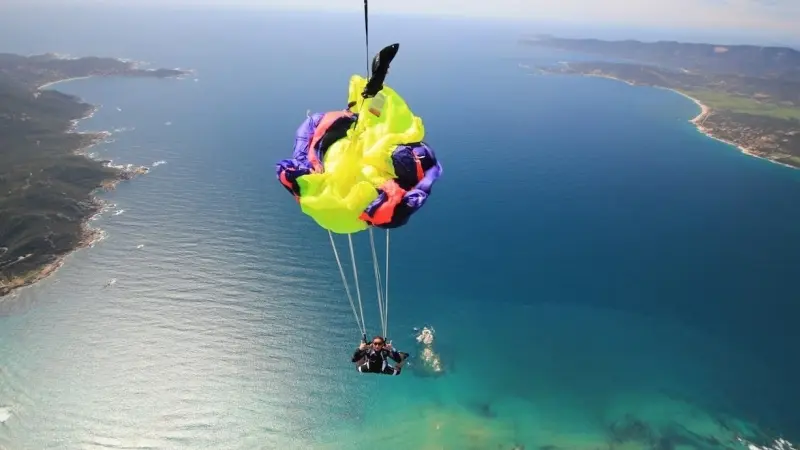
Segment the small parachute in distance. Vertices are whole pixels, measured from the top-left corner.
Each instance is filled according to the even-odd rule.
[[[283,160],[276,164],[276,174],[280,182],[297,200],[303,212],[313,218],[318,225],[334,233],[347,234],[362,231],[371,226],[390,229],[405,225],[411,216],[425,204],[431,192],[432,187],[442,173],[442,167],[432,149],[424,142],[425,130],[421,119],[413,114],[403,98],[383,82],[388,65],[398,48],[396,44],[382,49],[373,62],[373,76],[369,81],[358,75],[351,76],[349,87],[348,106],[345,110],[310,114],[297,130],[292,158]]]

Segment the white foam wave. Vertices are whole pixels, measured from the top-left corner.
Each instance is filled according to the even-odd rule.
[[[785,439],[781,438],[777,439],[771,444],[767,446],[758,446],[740,438],[739,441],[747,446],[748,450],[799,450],[792,443]]]
[[[106,231],[101,229],[93,229],[94,234],[94,238],[89,246],[89,248],[93,248],[99,243],[105,240],[106,239],[108,235]]]
[[[130,163],[126,164],[113,164],[113,160],[108,160],[107,166],[113,168],[114,168],[125,171],[133,171],[135,170],[140,167]]]
[[[11,418],[12,412],[11,408],[6,406],[2,406],[4,407],[0,407],[0,423],[5,423],[7,420]]]

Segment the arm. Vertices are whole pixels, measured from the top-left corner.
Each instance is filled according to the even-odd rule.
[[[365,356],[367,350],[363,350],[359,348],[354,353],[352,357],[351,362],[357,362]]]

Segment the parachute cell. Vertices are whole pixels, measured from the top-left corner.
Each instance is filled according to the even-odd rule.
[[[297,200],[303,212],[313,218],[318,225],[334,233],[347,234],[362,231],[371,226],[389,229],[398,227],[407,223],[411,215],[424,205],[442,169],[433,151],[424,141],[424,127],[421,119],[414,115],[402,97],[386,85],[373,97],[361,99],[368,81],[364,78],[354,74],[350,80],[347,110],[311,114],[297,130],[292,158],[280,161],[276,166],[276,173],[280,182]]]

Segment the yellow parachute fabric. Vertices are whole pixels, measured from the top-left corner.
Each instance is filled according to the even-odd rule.
[[[335,233],[346,234],[365,230],[368,226],[359,216],[378,196],[377,188],[387,181],[396,177],[391,157],[397,145],[422,141],[424,137],[424,127],[421,119],[415,116],[401,96],[386,85],[374,98],[362,99],[361,94],[368,80],[355,74],[350,78],[348,103],[357,102],[350,110],[359,114],[357,125],[349,130],[347,135],[329,147],[323,159],[324,173],[304,175],[297,180],[301,193],[299,201],[303,212],[313,218],[318,225]]]

